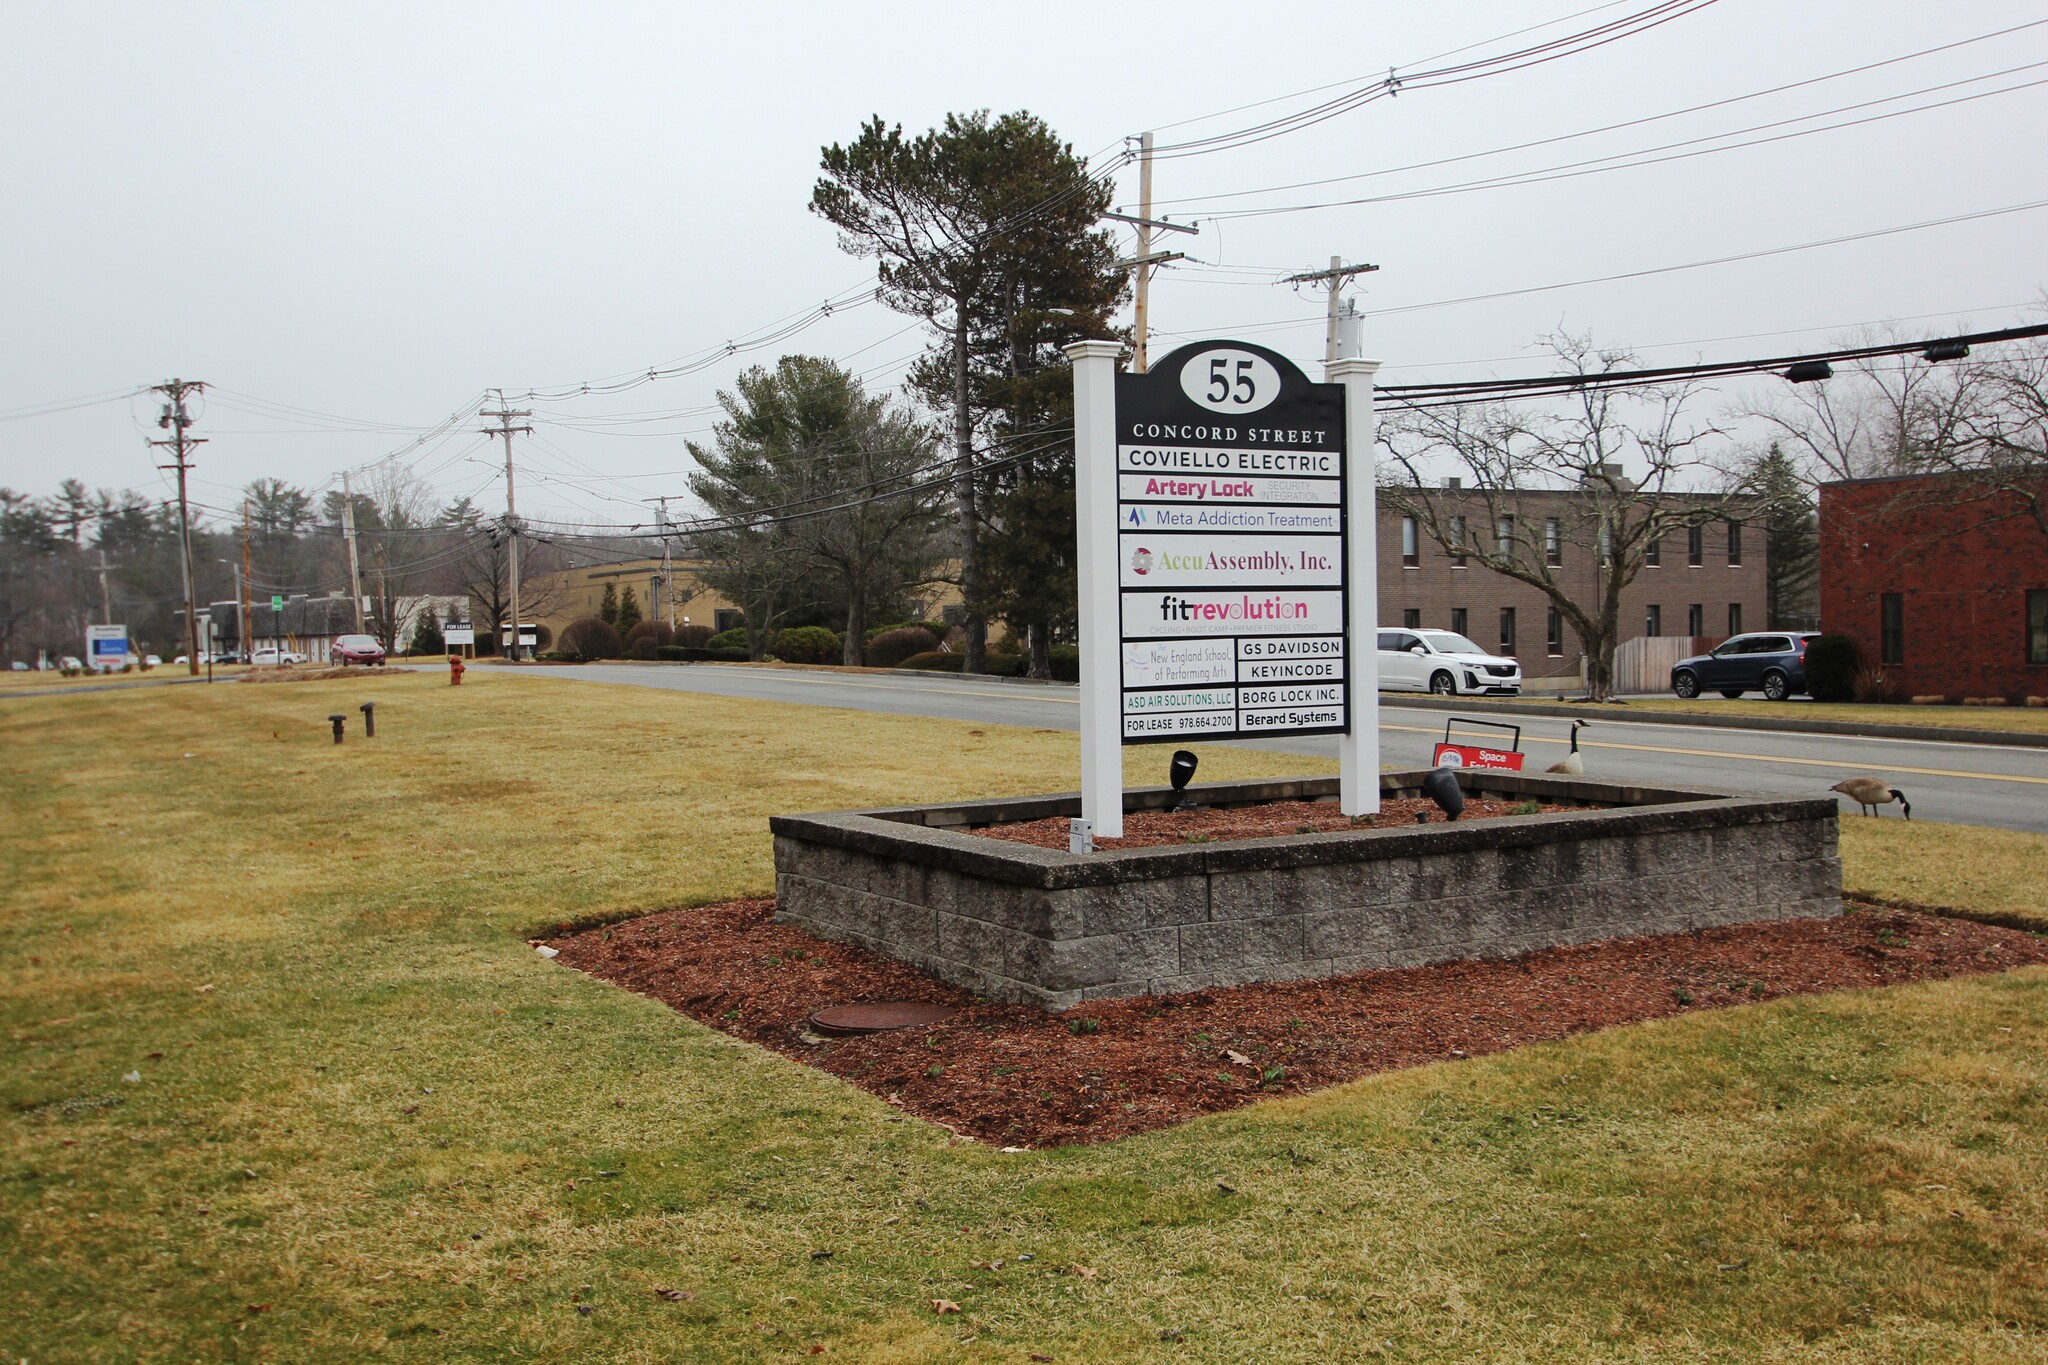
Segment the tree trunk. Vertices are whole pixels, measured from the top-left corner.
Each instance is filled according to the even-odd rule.
[[[964,610],[965,652],[962,673],[978,674],[985,671],[987,624],[981,610],[975,477],[969,393],[967,300],[962,297],[954,299],[956,318],[953,337],[955,478],[955,499],[959,541],[961,584]]]
[[[865,634],[866,624],[864,575],[850,573],[848,581],[849,596],[843,645],[842,661],[845,666],[859,666],[864,664]]]
[[[1030,678],[1048,680],[1052,677],[1049,656],[1049,630],[1042,624],[1032,623],[1027,626],[1028,674]]]

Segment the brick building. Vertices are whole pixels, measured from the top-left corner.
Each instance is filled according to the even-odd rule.
[[[2043,471],[2035,491],[2037,502],[1962,475],[1927,475],[1843,481],[1822,486],[1819,505],[1821,613],[1826,630],[1855,638],[1866,661],[1881,669],[1894,696],[1999,697],[2013,702],[2048,693],[2048,532],[2039,515],[2048,498],[2048,471]]]
[[[1379,624],[1448,628],[1521,663],[1527,691],[1567,690],[1580,678],[1580,645],[1545,593],[1440,548],[1412,519],[1382,505],[1378,520]],[[1767,549],[1764,528],[1730,521],[1669,533],[1622,596],[1620,642],[1643,635],[1704,637],[1716,641],[1728,635],[1768,628],[1766,582]],[[1516,516],[1544,521],[1542,543],[1559,582],[1577,586],[1576,601],[1595,602],[1599,591],[1595,550],[1569,538],[1580,495],[1558,491],[1521,493],[1515,498]],[[1495,534],[1484,499],[1474,492],[1465,515],[1474,538]],[[1535,540],[1536,526],[1526,525],[1519,539]]]

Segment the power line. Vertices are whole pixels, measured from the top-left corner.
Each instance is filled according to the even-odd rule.
[[[1448,165],[1571,141],[1720,108],[1868,72],[2047,25],[2045,18],[1917,51],[1739,95],[1574,132],[1494,148],[1366,172],[1272,186],[1158,201],[1161,205],[1201,203],[1338,184]]]
[[[1641,387],[1699,379],[1792,370],[1796,367],[1809,367],[1812,378],[1825,378],[1833,363],[1920,353],[1929,357],[1962,358],[1974,347],[2048,337],[2048,323],[2022,326],[1907,342],[1887,342],[1776,357],[1653,368],[1487,380],[1378,386],[1376,392],[1409,407],[1443,406],[1512,397],[1525,397],[1618,388]]]
[[[2046,59],[2001,71],[1824,111],[1585,160],[1444,185],[1342,200],[1222,211],[1199,217],[1194,221],[1217,222],[1420,199],[1544,183],[1683,160],[1853,128],[2027,90],[2048,84],[2047,78],[1821,126],[1706,147],[1696,145],[1826,117],[2046,66]]]

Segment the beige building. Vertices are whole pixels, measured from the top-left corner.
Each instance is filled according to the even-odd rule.
[[[542,614],[527,613],[527,619],[544,624],[555,637],[573,620],[598,615],[608,585],[622,598],[630,587],[644,619],[671,619],[662,587],[663,561],[657,556],[620,563],[586,566],[544,576],[546,609]],[[743,610],[706,584],[699,575],[706,561],[677,559],[672,562],[674,600],[673,619],[677,627],[702,624],[717,633],[743,625]],[[961,598],[957,584],[933,582],[911,597],[922,605],[926,618],[957,615]]]

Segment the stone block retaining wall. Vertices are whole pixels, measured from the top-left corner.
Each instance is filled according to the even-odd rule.
[[[1065,1009],[1088,1000],[1513,954],[1546,946],[1745,922],[1840,914],[1837,808],[1832,799],[1775,799],[1516,774],[1463,772],[1467,794],[1607,806],[1554,814],[1072,855],[960,832],[965,827],[1079,814],[1078,795],[773,818],[779,920],[884,953],[989,997]],[[1190,793],[1210,806],[1286,800],[1335,800],[1336,778],[1206,785]],[[1385,776],[1386,796],[1419,795],[1420,772]],[[1162,807],[1171,793],[1163,788],[1127,793],[1130,809]]]

